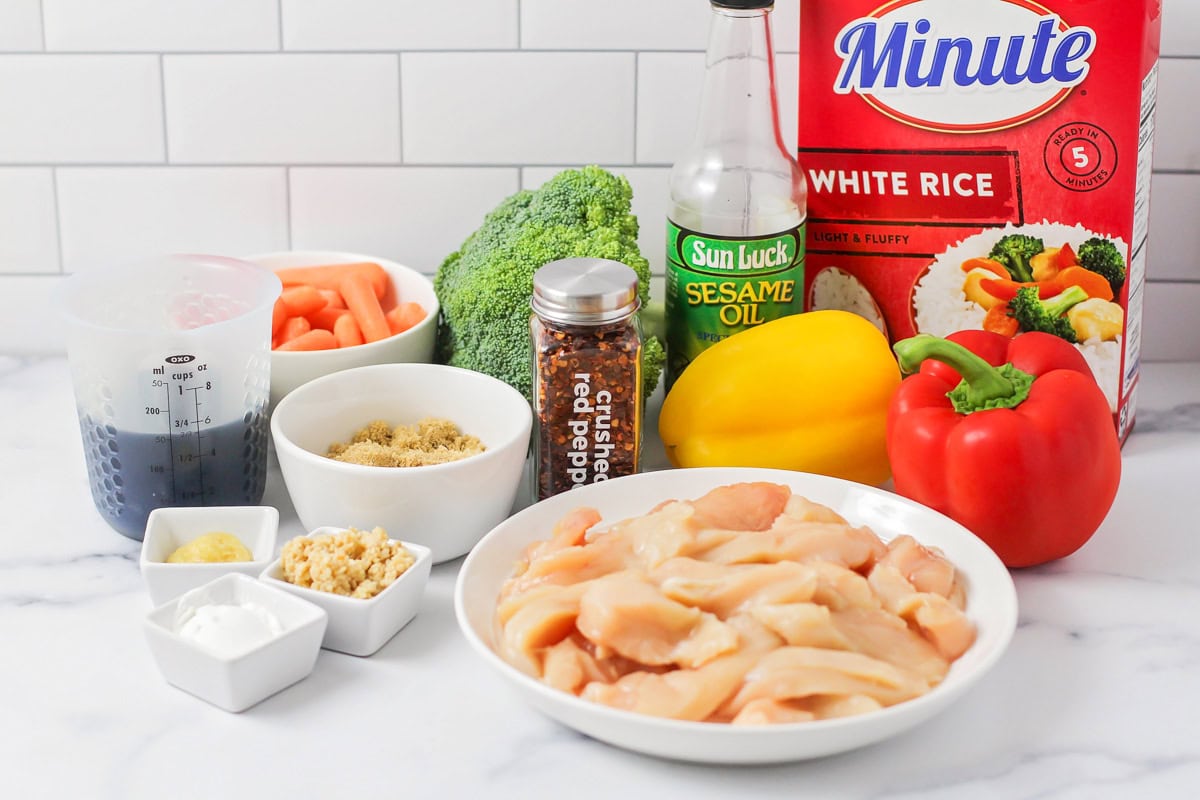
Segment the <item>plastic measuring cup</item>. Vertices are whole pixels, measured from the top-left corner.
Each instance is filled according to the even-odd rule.
[[[123,267],[75,274],[64,283],[68,355],[93,500],[102,517],[122,535],[141,540],[150,510],[162,506],[255,505],[261,501],[266,479],[271,322],[273,304],[282,289],[279,279],[268,269],[227,257],[167,256]]]

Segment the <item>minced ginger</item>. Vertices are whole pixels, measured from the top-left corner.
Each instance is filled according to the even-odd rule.
[[[382,527],[376,527],[368,533],[354,528],[333,535],[314,537],[298,536],[283,546],[281,567],[284,579],[295,585],[349,597],[367,599],[375,596],[388,587],[415,563],[415,557],[400,542],[390,540]]]
[[[380,420],[373,421],[355,434],[348,443],[334,443],[329,446],[326,456],[337,461],[372,466],[399,467],[423,466],[451,462],[484,452],[485,447],[477,437],[462,434],[453,421],[437,418],[426,418],[414,426],[398,425],[393,428],[387,422]]]

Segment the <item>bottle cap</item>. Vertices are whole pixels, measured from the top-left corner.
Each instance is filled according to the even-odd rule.
[[[711,0],[711,4],[717,7],[747,10],[771,8],[774,4],[774,0]]]
[[[635,313],[639,304],[637,295],[638,279],[635,271],[624,263],[598,258],[570,258],[547,263],[534,274],[532,308],[538,316],[561,323],[598,324],[617,321]]]

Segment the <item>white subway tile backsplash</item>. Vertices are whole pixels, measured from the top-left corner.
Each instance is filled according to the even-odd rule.
[[[46,46],[50,51],[229,51],[278,49],[279,39],[278,0],[102,0],[43,0]]]
[[[1154,168],[1162,170],[1200,170],[1200,137],[1197,137],[1196,88],[1200,83],[1200,59],[1163,59],[1160,63],[1159,91],[1157,101],[1156,132],[1154,158]]]
[[[1200,185],[1200,174],[1157,174],[1153,179],[1151,197],[1151,214],[1148,276],[1154,280],[1190,280],[1200,282]]]
[[[643,164],[651,163],[672,164],[690,143],[695,134],[705,72],[705,55],[698,53],[641,53],[638,57],[638,97],[637,162]],[[798,95],[798,55],[784,53],[776,56],[776,88],[780,111],[782,130],[789,153],[795,153]]]
[[[168,168],[61,168],[57,175],[64,268],[68,271],[98,268],[163,253],[196,252],[235,256],[288,248],[288,231],[285,169],[269,167],[244,168],[172,167]]]
[[[56,210],[52,169],[46,168],[0,168],[0,275],[7,273],[55,273],[59,268]]]
[[[55,319],[60,307],[56,294],[63,279],[61,275],[3,276],[2,281],[7,307],[5,313],[0,316],[0,352],[15,354],[62,354],[65,350],[65,340],[62,325],[47,323]]]
[[[601,3],[590,0],[521,0],[521,44],[523,48],[556,50],[593,49],[703,50],[706,46],[709,20],[711,13],[709,3],[693,0],[607,0]]]
[[[1146,297],[1143,315],[1144,323],[1143,360],[1193,361],[1200,360],[1200,333],[1197,329],[1197,317],[1195,309],[1200,306],[1200,283],[1148,283],[1146,291]]]
[[[290,171],[292,244],[295,249],[342,250],[389,258],[429,274],[477,228],[486,213],[519,188],[517,168],[357,167],[353,168],[295,168]]]
[[[476,49],[513,48],[517,46],[517,0],[456,0],[452,2],[429,2],[425,0],[282,0],[284,49],[293,50],[379,50]]]
[[[0,5],[0,52],[19,52],[38,51],[43,50],[41,8],[38,0],[5,0]]]
[[[705,68],[705,55],[701,53],[640,53],[638,57],[637,138],[637,163],[672,164],[693,139],[697,125]]]
[[[0,163],[55,162],[59,163],[160,161],[164,158],[160,78],[157,57],[151,56],[0,55]]]
[[[664,270],[666,239],[666,206],[669,193],[667,184],[670,170],[664,167],[629,167],[605,166],[608,170],[623,175],[629,180],[632,191],[632,210],[639,223],[639,234],[638,241],[640,253],[649,261],[652,274],[661,275]],[[562,169],[558,167],[528,167],[522,170],[522,189],[536,189]]]
[[[1193,0],[1163,0],[1162,6],[1163,20],[1161,48],[1162,55],[1179,56],[1194,55],[1200,52],[1200,4]]]
[[[592,0],[521,0],[521,48],[530,49],[562,50],[579,49],[604,49],[701,51],[706,48],[711,12],[709,4],[695,0],[607,0],[603,3]],[[797,52],[799,0],[779,0],[772,15],[776,52]]]
[[[175,163],[288,163],[395,163],[399,157],[399,108],[397,56],[393,55],[286,55],[165,56],[164,60],[166,115],[170,160]]]
[[[448,164],[565,164],[585,162],[628,162],[633,158],[634,54],[628,53],[404,53],[401,64],[403,108],[403,150],[405,163]]]
[[[377,0],[0,0],[0,283],[11,312],[0,318],[0,353],[60,350],[58,339],[25,335],[50,312],[58,272],[93,268],[156,253],[187,250],[239,254],[292,247],[342,249],[388,256],[431,273],[501,199],[521,186],[534,188],[564,167],[596,162],[629,177],[640,227],[639,246],[651,265],[656,299],[661,299],[668,170],[694,135],[710,14],[705,0],[457,0],[453,3]],[[1194,87],[1200,84],[1200,2],[1162,0],[1164,21],[1143,357],[1147,359],[1200,359],[1200,324],[1191,310],[1200,303],[1200,145],[1196,135]],[[784,142],[795,142],[799,0],[778,0],[772,16]]]

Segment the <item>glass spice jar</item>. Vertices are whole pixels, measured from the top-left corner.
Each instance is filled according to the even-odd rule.
[[[538,500],[584,485],[638,472],[642,434],[641,330],[638,317],[637,274],[625,264],[598,258],[574,258],[550,262],[534,274],[531,327],[535,424],[535,493]]]

